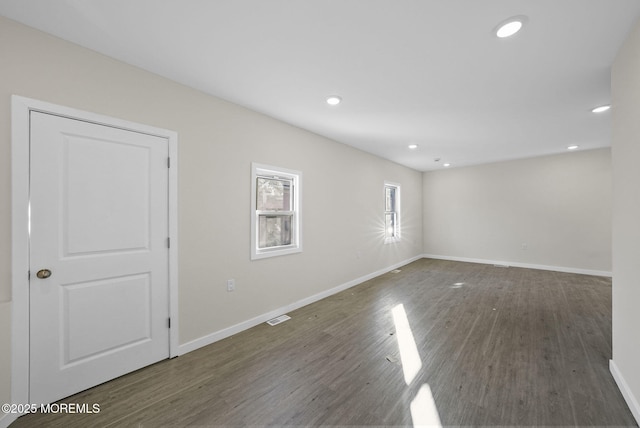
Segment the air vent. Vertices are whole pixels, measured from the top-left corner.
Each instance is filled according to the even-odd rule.
[[[292,318],[286,315],[282,315],[280,316],[267,321],[266,323],[270,325],[270,326],[274,326],[284,322]]]

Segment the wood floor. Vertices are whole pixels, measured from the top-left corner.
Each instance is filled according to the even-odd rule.
[[[100,404],[100,413],[57,415],[35,414],[22,417],[10,427],[90,427],[325,426],[409,426],[422,421],[419,413],[434,408],[442,426],[637,426],[609,372],[608,363],[611,356],[611,282],[609,278],[466,263],[424,259],[288,314],[292,319],[274,327],[262,325],[180,357],[164,361],[63,400],[70,403]],[[393,314],[406,316],[410,330]],[[417,353],[418,358],[410,368],[410,356]],[[407,385],[405,371],[410,371]]]

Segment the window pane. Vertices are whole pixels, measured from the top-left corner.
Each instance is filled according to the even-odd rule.
[[[394,187],[385,187],[385,211],[390,212],[394,212],[396,211],[395,207],[396,203],[396,188]]]
[[[292,245],[292,215],[260,215],[258,225],[258,248],[265,248],[288,245]]]
[[[385,216],[385,235],[387,238],[391,238],[396,237],[396,214],[394,213],[386,213]]]
[[[269,210],[276,211],[290,211],[292,206],[292,182],[289,180],[259,177],[257,179],[257,187],[256,204],[257,210],[265,211]]]

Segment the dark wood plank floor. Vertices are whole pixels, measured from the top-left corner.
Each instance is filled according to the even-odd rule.
[[[164,361],[63,400],[72,403],[100,404],[100,414],[35,414],[22,417],[11,427],[60,427],[313,426],[413,426],[412,409],[436,407],[442,426],[637,426],[609,372],[608,362],[611,357],[611,282],[609,278],[485,265],[424,259],[403,267],[399,273],[389,273],[289,314],[293,319],[274,327],[262,325],[183,356]],[[402,303],[421,364],[415,377],[406,385],[392,310]],[[419,393],[427,385],[432,395]]]

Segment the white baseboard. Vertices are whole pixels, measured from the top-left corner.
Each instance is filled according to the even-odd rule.
[[[15,414],[3,414],[0,418],[0,428],[6,428],[17,419],[19,415]]]
[[[367,281],[388,272],[420,259],[424,257],[420,255],[358,278],[311,296],[292,303],[242,322],[191,341],[179,346],[178,351],[178,355],[182,355],[213,343],[238,333],[265,322],[268,320],[318,301]]]
[[[590,275],[608,277],[612,277],[612,271],[607,271],[593,270],[577,268],[554,266],[532,264],[516,262],[500,261],[462,257],[448,256],[429,254],[423,254],[423,258],[427,258],[445,260],[486,264],[493,264],[498,265],[543,270]]]
[[[613,360],[611,360],[609,365],[611,373],[626,402],[632,413],[636,421],[636,423],[640,425],[640,405],[633,393],[624,379],[616,364]]]

